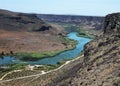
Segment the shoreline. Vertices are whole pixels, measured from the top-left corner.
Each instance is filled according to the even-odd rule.
[[[62,68],[66,65],[78,59],[83,57],[85,55],[80,55],[82,56],[79,56],[76,58],[69,61],[66,61],[64,64],[57,68],[46,72],[44,71],[41,72],[41,73],[27,76],[15,78],[13,79],[4,80],[0,80],[0,83],[9,82],[15,80],[17,80],[27,78],[33,77],[38,76],[36,77],[43,75],[53,72],[54,72]]]
[[[96,36],[92,34],[90,37],[88,33],[88,35],[81,35],[79,32],[77,35],[78,37],[82,37],[92,39],[96,38],[94,37]]]
[[[77,44],[77,42],[75,40],[67,38],[67,36],[63,39],[66,40],[67,44],[68,43],[65,49],[56,51],[51,51],[37,52],[30,52],[32,53],[25,52],[21,52],[9,54],[3,55],[0,54],[0,58],[4,58],[6,56],[15,57],[13,58],[19,59],[23,61],[35,61],[46,58],[50,58],[54,56],[58,55],[63,52],[75,49]],[[72,47],[67,47],[68,46],[70,45]]]

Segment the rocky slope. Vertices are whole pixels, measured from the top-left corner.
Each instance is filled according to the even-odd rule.
[[[102,35],[86,45],[84,49],[84,63],[83,69],[80,69],[77,73],[77,74],[72,81],[75,85],[78,84],[82,86],[119,86],[120,84],[120,13],[113,13],[115,14],[110,14],[105,17],[104,30],[104,31],[103,35]]]
[[[11,52],[34,52],[51,51],[61,50],[65,49],[66,46],[63,43],[66,41],[61,38],[61,36],[66,34],[63,28],[59,27],[56,25],[51,25],[44,22],[39,18],[35,15],[37,14],[32,14],[18,13],[5,10],[0,10],[0,53],[5,54],[7,54]]]

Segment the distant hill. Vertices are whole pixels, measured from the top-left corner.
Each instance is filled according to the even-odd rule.
[[[94,16],[84,16],[70,15],[58,15],[44,14],[38,14],[37,16],[43,20],[48,22],[61,23],[71,24],[69,23],[74,24],[78,24],[82,26],[80,27],[86,27],[86,25],[88,29],[89,27],[95,29],[102,29],[102,25],[104,20],[104,17]]]
[[[47,29],[51,28],[50,27],[50,25],[48,25],[48,24],[44,22],[40,19],[37,18],[36,14],[32,14],[18,13],[13,12],[5,10],[0,10],[0,29],[8,30],[12,31],[10,30],[16,31],[14,30],[18,31],[17,30],[21,31],[19,30],[34,31],[41,31]]]

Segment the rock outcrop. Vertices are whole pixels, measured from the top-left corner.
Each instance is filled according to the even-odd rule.
[[[107,15],[105,19],[104,29],[105,27],[104,31],[104,34],[109,35],[107,34],[112,35],[120,35],[120,13],[116,13],[108,15]]]
[[[78,74],[79,78],[77,78],[83,81],[79,81],[79,84],[81,84],[81,86],[119,86],[120,84],[120,13],[113,13],[115,14],[110,14],[105,17],[104,27],[104,31],[103,35],[102,35],[86,45],[84,49],[84,58],[85,68],[81,69],[80,70]]]

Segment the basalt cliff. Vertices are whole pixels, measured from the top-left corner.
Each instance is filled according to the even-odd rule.
[[[119,86],[120,84],[120,13],[112,13],[114,14],[110,14],[105,17],[104,27],[104,31],[102,35],[89,43],[85,46],[84,51],[84,57],[83,62],[84,60],[84,66],[78,71],[76,76],[74,78],[71,83],[77,84],[73,86],[78,86],[110,86]]]
[[[80,25],[81,28],[93,29],[97,30],[102,29],[102,25],[104,20],[104,17],[96,16],[85,16],[71,15],[57,15],[43,14],[38,14],[37,16],[43,20],[49,22],[59,23],[68,24]]]

